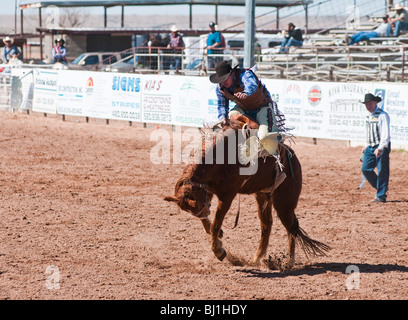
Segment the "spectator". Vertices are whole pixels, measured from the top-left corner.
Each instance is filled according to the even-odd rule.
[[[153,70],[157,70],[159,66],[158,65],[158,56],[159,48],[162,47],[162,39],[160,35],[158,34],[155,35],[151,34],[148,43],[148,55],[149,53],[148,57],[147,55],[149,68]]]
[[[177,73],[180,68],[181,64],[181,55],[185,47],[185,45],[181,33],[180,35],[177,28],[174,24],[169,31],[171,31],[170,42],[167,46],[167,48],[171,48],[173,52],[173,53],[177,55],[172,59],[173,63],[172,69],[176,70]]]
[[[284,30],[283,33],[285,39],[282,43],[280,48],[279,53],[288,53],[289,47],[293,46],[300,47],[303,45],[303,39],[302,34],[300,29],[296,27],[293,23],[289,23],[288,26],[288,30]]]
[[[389,37],[391,33],[392,29],[390,24],[388,21],[389,17],[390,16],[386,15],[382,18],[384,20],[383,21],[380,26],[379,26],[375,29],[372,31],[365,31],[359,32],[349,37],[346,34],[346,41],[347,45],[351,45],[359,42],[367,40],[371,38],[381,37],[386,36],[384,37]]]
[[[382,102],[381,98],[369,93],[365,95],[363,103],[370,114],[368,117],[366,126],[367,140],[366,147],[362,150],[363,154],[362,172],[372,187],[376,189],[376,197],[373,202],[386,202],[389,180],[389,155],[391,150],[390,133],[390,118],[387,112],[378,107],[377,103]],[[377,173],[373,172],[376,167],[377,169]]]
[[[54,63],[61,62],[59,63],[67,64],[67,58],[66,60],[67,51],[64,45],[65,43],[65,41],[61,38],[59,38],[55,40],[55,45],[52,50],[53,57],[54,59]]]
[[[210,22],[209,25],[209,34],[207,38],[206,45],[207,53],[208,55],[217,54],[222,54],[223,50],[221,49],[221,45],[222,41],[220,32],[216,30],[216,26],[214,22]],[[210,57],[209,55],[208,60],[208,69],[214,69],[218,61],[222,60],[222,57]]]
[[[6,64],[10,63],[11,60],[16,59],[16,58],[21,59],[21,53],[16,46],[13,45],[14,41],[14,39],[7,36],[7,37],[3,39],[3,41],[5,45],[2,49],[1,54],[1,58],[3,63]]]
[[[402,29],[403,30],[408,30],[408,14],[406,10],[400,5],[402,4],[396,4],[394,8],[394,12],[391,16],[389,20],[390,24],[394,27],[394,37],[398,37],[400,34]]]

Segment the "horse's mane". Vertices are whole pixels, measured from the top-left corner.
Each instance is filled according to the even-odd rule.
[[[179,179],[176,184],[175,188],[176,192],[181,188],[191,188],[190,181],[194,180],[194,176],[203,172],[199,169],[201,164],[204,164],[203,160],[206,156],[206,152],[212,152],[213,150],[220,141],[223,141],[230,136],[241,130],[242,124],[241,122],[234,121],[230,121],[226,124],[216,124],[212,126],[205,126],[202,128],[200,128],[201,136],[201,141],[195,146],[190,155],[190,160],[188,164],[184,169]]]
[[[224,142],[225,140],[233,134],[235,135],[238,131],[242,129],[242,122],[231,120],[226,124],[222,124],[218,123],[212,126],[205,126],[200,129],[202,136],[201,153],[201,157],[205,157],[206,153],[213,149],[220,141]]]

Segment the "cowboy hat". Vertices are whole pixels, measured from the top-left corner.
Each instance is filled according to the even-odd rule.
[[[174,25],[172,25],[170,29],[171,32],[177,32],[178,30],[178,28]]]
[[[364,99],[365,100],[360,102],[364,104],[372,101],[376,101],[378,103],[382,101],[381,97],[375,96],[373,94],[369,93],[365,95]]]
[[[65,40],[61,38],[57,38],[55,41],[55,43],[60,42],[62,42],[62,44],[65,44]]]
[[[398,4],[395,4],[394,8],[395,10],[399,10],[403,9],[403,7],[400,3],[396,3]]]
[[[7,37],[3,39],[3,41],[4,43],[9,42],[12,44],[14,43],[14,39],[9,37],[8,35]]]
[[[225,61],[218,62],[215,68],[216,73],[211,75],[209,80],[213,83],[221,83],[227,80],[234,70],[237,69],[238,65],[233,68],[232,68],[230,63],[229,62],[224,60]]]

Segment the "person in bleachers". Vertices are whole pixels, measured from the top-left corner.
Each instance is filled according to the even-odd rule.
[[[210,22],[209,25],[209,33],[206,42],[206,47],[203,49],[207,49],[208,59],[208,68],[210,69],[214,69],[216,64],[222,60],[222,57],[215,57],[210,55],[217,54],[223,54],[222,41],[221,33],[217,30],[217,26],[214,22]]]
[[[395,10],[391,15],[389,19],[390,24],[392,25],[394,29],[394,34],[393,32],[394,37],[398,37],[400,34],[402,29],[403,30],[408,30],[408,13],[399,3],[394,6],[394,10]]]
[[[351,45],[357,43],[361,41],[369,40],[371,38],[384,37],[389,37],[391,34],[392,29],[390,24],[388,21],[390,16],[386,15],[382,17],[383,21],[377,28],[372,31],[365,31],[359,32],[351,36],[346,36],[346,41],[347,45]]]
[[[288,53],[289,47],[293,46],[300,47],[303,45],[303,39],[302,34],[300,29],[296,27],[293,23],[289,23],[288,26],[288,30],[284,30],[283,34],[284,34],[285,39],[282,43],[280,48],[279,53]]]
[[[177,56],[171,57],[173,61],[172,68],[176,70],[177,73],[180,69],[181,65],[181,55],[185,46],[185,44],[182,36],[178,31],[177,27],[174,24],[170,29],[171,32],[170,41],[167,46],[167,48],[172,49],[172,53],[177,54]]]
[[[59,38],[55,40],[55,45],[52,50],[52,51],[54,62],[55,63],[60,62],[58,63],[68,64],[67,61],[66,54],[67,56],[67,50],[65,46],[64,47],[65,42],[66,41],[61,38]]]
[[[11,62],[14,59],[21,59],[21,53],[18,48],[14,45],[13,46],[14,40],[14,39],[8,36],[2,40],[5,45],[1,51],[1,59],[3,63],[3,64],[7,64]]]

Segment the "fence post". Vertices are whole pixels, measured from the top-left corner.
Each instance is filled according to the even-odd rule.
[[[158,48],[157,63],[157,73],[160,74],[161,68],[161,52]]]
[[[405,49],[403,46],[402,51],[402,67],[401,82],[404,82],[405,74]]]

